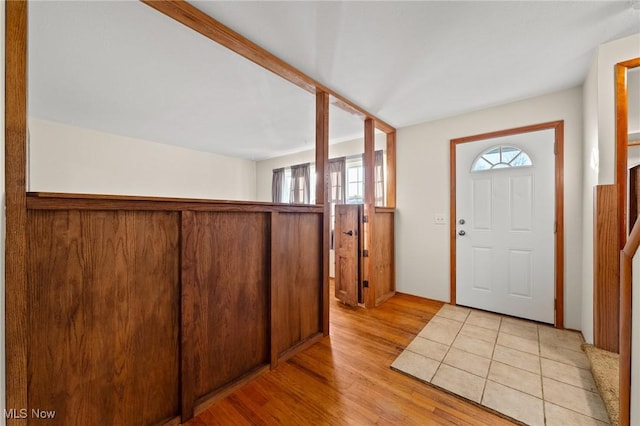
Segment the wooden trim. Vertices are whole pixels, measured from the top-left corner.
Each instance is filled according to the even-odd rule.
[[[270,348],[270,366],[272,370],[278,367],[278,337],[276,333],[277,328],[275,312],[277,308],[277,300],[276,295],[278,283],[278,277],[275,266],[277,263],[276,239],[274,237],[274,230],[279,229],[278,222],[280,218],[280,212],[272,212],[270,219],[270,264],[269,303],[269,334],[270,338],[269,342]]]
[[[323,206],[322,236],[321,265],[321,293],[322,306],[321,313],[321,323],[323,334],[329,336],[329,273],[330,267],[329,263],[330,255],[329,251],[330,241],[330,219],[331,215],[330,206],[328,199],[330,188],[329,167],[328,163],[329,149],[329,94],[326,92],[316,92],[316,167],[316,203]]]
[[[375,166],[375,124],[373,119],[367,118],[364,122],[364,153],[363,157],[364,163],[364,214],[367,218],[367,222],[363,224],[364,226],[364,245],[362,248],[367,250],[372,253],[372,248],[374,228],[375,204],[375,176],[374,172]],[[364,303],[367,308],[375,307],[376,302],[374,286],[377,284],[373,281],[375,267],[374,262],[376,260],[371,257],[361,257],[364,267],[364,272],[363,279],[369,282],[368,288],[364,288]]]
[[[628,159],[628,107],[627,84],[627,73],[628,69],[640,66],[640,58],[636,58],[615,64],[615,96],[616,150],[616,168],[615,183],[618,184],[619,246],[620,248],[624,247],[629,230],[627,217],[628,213],[627,193],[628,185],[627,181]]]
[[[640,243],[640,221],[637,221],[627,239],[627,185],[628,155],[627,151],[628,137],[628,105],[626,81],[627,69],[640,66],[640,57],[617,63],[615,69],[615,84],[616,144],[616,167],[615,182],[618,186],[619,245],[622,249],[620,261],[620,328],[619,339],[620,361],[620,381],[619,385],[620,403],[620,425],[629,425],[630,419],[631,353],[631,331],[632,297],[631,279],[632,271],[632,259],[636,252]]]
[[[396,146],[396,131],[387,134],[387,144],[386,142],[387,157],[386,166],[387,164],[386,195],[386,206],[392,208],[396,208],[396,172],[397,168],[396,161],[397,163]]]
[[[564,120],[559,120],[503,130],[454,139],[450,140],[450,284],[450,303],[456,304],[456,163],[456,148],[459,144],[517,134],[549,129],[555,129],[556,156],[555,161],[555,217],[557,224],[554,243],[555,251],[555,297],[556,301],[555,326],[559,328],[564,328]]]
[[[185,1],[175,0],[158,1],[154,0],[140,0],[145,4],[223,46],[305,90],[313,94],[320,92],[326,92],[338,100],[333,104],[352,114],[359,115],[375,119],[377,128],[387,133],[395,131],[393,127],[369,113],[360,107],[295,68],[246,38],[211,17]]]
[[[618,216],[619,248],[624,247],[627,237],[627,165],[628,161],[627,142],[628,114],[626,80],[627,67],[620,64],[616,64],[615,69],[616,123],[616,171],[615,182],[618,186]]]
[[[456,273],[457,264],[456,263],[456,223],[457,219],[456,204],[456,147],[459,142],[452,140],[450,142],[450,217],[449,221],[450,225],[450,296],[449,304],[455,305],[457,292]]]
[[[320,341],[324,337],[323,333],[318,333],[311,336],[307,339],[299,343],[288,349],[281,354],[279,358],[279,362],[283,363],[298,353],[302,351]]]
[[[555,209],[556,231],[554,244],[555,252],[555,309],[555,326],[558,328],[564,328],[564,252],[565,248],[564,241],[564,121],[558,121],[552,126],[555,130],[556,155],[555,162]]]
[[[26,202],[28,210],[66,210],[70,209],[91,210],[137,210],[160,211],[220,211],[239,212],[243,211],[260,212],[270,212],[274,211],[296,213],[315,213],[320,214],[325,211],[322,205],[295,205],[253,202],[168,198],[146,197],[112,196],[77,194],[54,194],[28,193]]]
[[[216,390],[210,394],[201,398],[195,403],[194,414],[197,416],[208,409],[209,407],[222,400],[234,392],[260,376],[270,371],[269,365],[264,365],[249,372],[237,380],[221,389]],[[182,423],[187,423],[184,419]]]
[[[4,4],[6,9],[5,92],[5,176],[6,210],[5,269],[5,303],[6,407],[15,409],[28,408],[27,389],[27,282],[26,277],[27,239],[26,226],[27,218],[26,201],[27,91],[27,3],[23,1],[8,1]],[[27,419],[7,419],[7,425],[27,424]]]

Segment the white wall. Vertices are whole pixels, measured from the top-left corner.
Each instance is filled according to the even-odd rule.
[[[434,215],[442,214],[449,218],[449,148],[451,139],[516,127],[564,119],[565,125],[564,145],[565,149],[564,180],[565,190],[565,327],[577,329],[581,327],[581,278],[582,212],[582,97],[581,88],[574,88],[548,95],[450,118],[399,129],[397,139],[397,194],[396,237],[397,285],[398,291],[444,301],[450,301],[449,252],[449,224],[441,225],[434,224]]]
[[[6,407],[6,382],[5,359],[5,249],[5,141],[5,68],[4,53],[0,62],[0,127],[2,130],[0,137],[0,319],[0,413],[4,414]],[[0,35],[0,53],[5,51],[5,2],[1,2],[0,7]],[[0,425],[6,425],[6,420],[3,414],[0,418]]]
[[[628,37],[599,46],[596,52],[583,87],[584,157],[583,194],[583,274],[582,311],[582,330],[586,341],[593,344],[593,187],[598,184],[612,184],[615,178],[615,64],[636,57],[640,57],[640,34]]]
[[[255,162],[177,147],[143,140],[120,136],[29,117],[29,191],[132,195],[255,201]]]

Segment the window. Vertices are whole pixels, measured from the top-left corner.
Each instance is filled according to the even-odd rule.
[[[364,170],[363,166],[362,155],[347,158],[346,166],[347,170],[346,177],[346,204],[362,204],[364,201]]]
[[[519,148],[505,145],[491,148],[478,156],[474,161],[471,168],[471,172],[477,172],[495,169],[514,167],[527,167],[532,166],[532,162],[528,154],[527,154]]]

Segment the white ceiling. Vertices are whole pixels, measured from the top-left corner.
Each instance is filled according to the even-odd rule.
[[[471,111],[581,85],[597,45],[640,32],[640,11],[629,0],[617,1],[528,1],[524,2],[446,1],[381,2],[377,1],[193,2],[197,7],[390,124],[399,127]],[[29,112],[32,116],[128,136],[257,160],[314,146],[314,97],[138,2],[90,2],[42,1],[29,3]],[[362,122],[336,108],[331,111],[331,139],[344,140],[361,134]]]

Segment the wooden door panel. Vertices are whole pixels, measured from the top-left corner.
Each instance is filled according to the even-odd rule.
[[[335,282],[335,297],[344,303],[350,305],[357,305],[358,301],[359,265],[359,243],[360,205],[336,205],[335,208]]]

